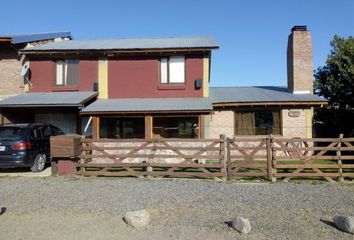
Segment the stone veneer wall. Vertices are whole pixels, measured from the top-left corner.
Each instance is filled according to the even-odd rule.
[[[282,109],[281,113],[282,117],[282,124],[283,128],[282,135],[285,137],[294,137],[311,138],[312,136],[312,122],[313,110],[311,109]],[[291,113],[288,112],[295,112],[300,115],[296,117],[291,117]]]
[[[282,136],[291,138],[293,137],[312,138],[312,125],[313,109],[309,108],[307,109],[281,109],[282,132]],[[234,111],[227,110],[223,111],[216,111],[210,116],[205,116],[205,138],[219,138],[219,134],[225,134],[226,137],[234,138],[235,124]],[[289,116],[289,111],[291,111],[295,116]],[[297,114],[300,116],[296,116]]]
[[[4,49],[0,51],[0,99],[4,99],[8,97],[23,93],[23,79],[20,74],[22,66],[20,62],[20,58],[17,53],[17,52],[12,49]]]
[[[225,138],[226,137],[234,138],[234,129],[235,125],[234,120],[234,111],[228,111],[224,110],[226,111],[216,111],[211,115],[207,117],[205,117],[209,119],[205,121],[205,137],[208,138],[219,138],[220,134],[225,134]]]

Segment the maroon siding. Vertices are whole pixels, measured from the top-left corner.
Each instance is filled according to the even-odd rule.
[[[155,57],[145,58],[119,58],[109,59],[108,66],[108,83],[109,87],[108,92],[109,98],[146,98],[181,97],[202,97],[202,89],[195,90],[194,85],[194,81],[197,79],[202,79],[203,73],[203,64],[202,57],[198,57],[186,56],[186,83],[182,85],[168,86],[159,84],[159,58]]]
[[[33,92],[51,92],[53,87],[53,64],[52,60],[48,59],[43,60],[39,60],[35,59],[37,60],[31,60],[30,62],[31,78],[31,84],[30,91]]]
[[[108,92],[109,98],[143,98],[178,97],[202,97],[203,92],[202,89],[195,89],[194,85],[195,79],[202,79],[203,75],[203,63],[202,56],[186,56],[186,83],[171,85],[159,83],[159,57],[146,57],[142,58],[134,57],[109,59],[108,64]],[[30,63],[31,75],[31,80],[32,86],[30,90],[32,92],[72,91],[93,91],[93,83],[98,81],[98,60],[94,59],[80,59],[80,78],[78,87],[53,87],[54,77],[54,65],[52,59],[46,59],[40,60],[36,59],[32,59]]]
[[[93,83],[98,81],[98,64],[97,60],[93,59],[80,59],[79,87],[53,87],[54,79],[54,64],[51,59],[41,60],[33,59],[30,61],[31,77],[31,81],[32,85],[30,91],[33,92],[41,92],[64,91],[93,91]]]
[[[93,84],[94,82],[98,82],[98,62],[95,58],[90,60],[80,60],[80,76],[79,91],[93,91]]]

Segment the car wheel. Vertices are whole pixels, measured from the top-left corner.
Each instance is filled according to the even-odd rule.
[[[34,172],[39,172],[43,171],[46,163],[46,158],[44,154],[38,154],[35,159],[32,168],[31,166],[31,171]]]

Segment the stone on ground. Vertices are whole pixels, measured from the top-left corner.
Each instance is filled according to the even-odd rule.
[[[236,218],[236,219],[232,221],[232,227],[238,231],[246,234],[250,232],[251,230],[251,225],[249,220],[245,218],[239,217]]]
[[[123,219],[126,223],[134,228],[138,229],[142,229],[147,227],[147,226],[150,222],[150,213],[146,210],[140,210],[136,211],[130,211],[125,214],[123,218]]]
[[[338,229],[342,230],[342,231],[354,234],[354,216],[335,216],[334,218],[334,222]]]

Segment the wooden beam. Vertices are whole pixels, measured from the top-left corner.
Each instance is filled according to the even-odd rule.
[[[92,138],[95,139],[99,139],[99,117],[95,116],[93,116],[92,119]]]
[[[153,125],[153,120],[151,115],[146,115],[145,118],[145,137],[146,139],[150,139],[153,138],[153,133],[152,128],[153,130],[152,123]]]

